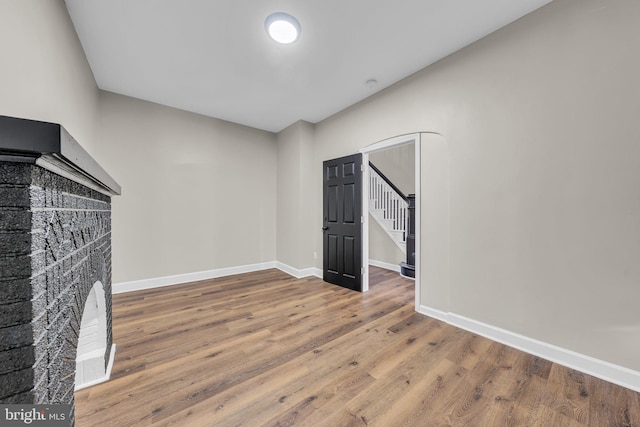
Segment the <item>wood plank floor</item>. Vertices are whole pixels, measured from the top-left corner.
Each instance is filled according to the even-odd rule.
[[[77,427],[114,426],[356,426],[640,426],[640,394],[519,351],[414,312],[413,282],[402,278],[395,273],[371,267],[371,292],[362,294],[327,284],[316,278],[295,279],[276,269],[151,290],[113,295],[113,329],[117,350],[111,381],[76,393]]]

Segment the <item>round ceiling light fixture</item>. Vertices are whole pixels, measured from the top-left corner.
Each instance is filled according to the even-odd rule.
[[[301,27],[297,19],[291,15],[283,12],[277,12],[268,16],[265,21],[265,28],[270,37],[275,41],[282,44],[289,44],[295,42],[300,37]]]

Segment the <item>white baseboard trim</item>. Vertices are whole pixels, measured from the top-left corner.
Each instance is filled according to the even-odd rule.
[[[296,278],[302,278],[312,276],[322,278],[322,270],[318,268],[313,267],[302,269],[297,269],[281,262],[277,261],[275,267],[278,269]]]
[[[640,393],[640,372],[636,371],[582,354],[497,327],[452,313],[448,313],[421,305],[417,311],[423,314],[443,321],[460,328],[485,337],[533,355],[541,357],[545,359],[635,391]]]
[[[400,273],[401,270],[399,264],[397,265],[385,262],[369,259],[369,265],[389,270]]]
[[[217,269],[199,272],[190,273],[140,280],[119,283],[112,285],[112,293],[116,294],[135,291],[186,283],[191,282],[216,278],[232,275],[276,268],[276,261],[262,263]]]
[[[116,349],[116,345],[114,342],[111,347],[110,353],[109,360],[105,374],[102,378],[83,384],[78,387],[74,387],[74,391],[78,391],[107,381],[109,381],[112,370],[114,362]]]
[[[450,324],[448,313],[440,310],[434,309],[428,306],[420,305],[417,311],[422,314],[442,321]]]
[[[322,278],[322,270],[318,268],[313,267],[302,269],[297,269],[286,264],[276,261],[240,266],[217,269],[199,272],[190,273],[147,279],[119,283],[112,285],[112,293],[117,294],[161,287],[222,277],[232,275],[258,271],[275,268],[280,270],[297,278],[302,278],[312,276]]]

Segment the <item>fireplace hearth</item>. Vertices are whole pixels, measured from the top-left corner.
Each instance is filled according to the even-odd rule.
[[[120,187],[80,146],[61,125],[0,116],[0,403],[73,404],[75,389],[105,380],[114,356],[111,329],[111,197],[120,193]],[[78,381],[85,383],[76,384],[76,365],[81,372]]]

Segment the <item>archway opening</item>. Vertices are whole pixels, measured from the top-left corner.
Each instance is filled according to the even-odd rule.
[[[107,324],[105,292],[102,283],[97,281],[91,289],[87,297],[83,311],[77,348],[76,358],[75,391],[105,381],[108,377],[107,352]]]

